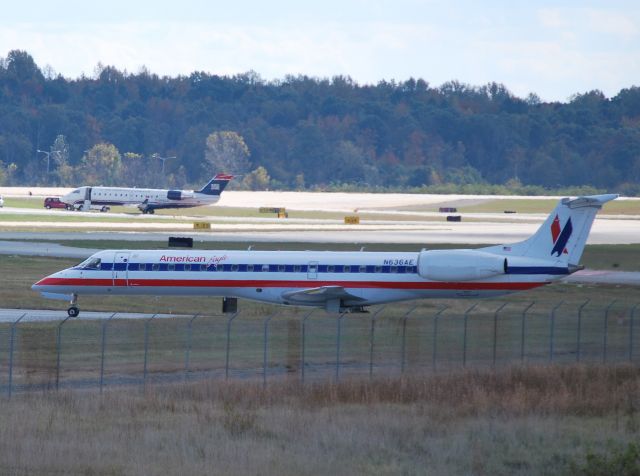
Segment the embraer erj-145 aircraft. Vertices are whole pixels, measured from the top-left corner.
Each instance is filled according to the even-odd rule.
[[[97,187],[84,186],[74,190],[60,198],[61,201],[77,209],[88,210],[93,206],[126,205],[136,206],[144,213],[153,214],[156,209],[179,208],[186,208],[213,204],[219,200],[221,194],[233,176],[224,174],[217,174],[199,191],[127,188],[95,186]]]
[[[596,195],[562,199],[537,232],[527,240],[515,244],[473,249],[443,250],[423,250],[418,252],[212,251],[162,251],[112,250],[98,252],[77,266],[58,272],[39,281],[31,287],[47,297],[70,300],[69,316],[78,316],[77,297],[84,294],[116,295],[205,295],[249,299],[285,305],[322,307],[329,312],[363,312],[368,305],[425,298],[448,298],[491,297],[539,287],[576,271],[595,215],[605,202],[615,199],[618,195]]]

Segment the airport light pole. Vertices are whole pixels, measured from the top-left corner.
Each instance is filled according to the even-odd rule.
[[[37,152],[40,153],[46,154],[47,158],[47,177],[49,176],[50,166],[50,158],[51,152],[49,152],[38,149]]]
[[[159,153],[155,153],[150,157],[158,159],[162,161],[162,169],[163,181],[165,178],[165,164],[166,160],[178,158],[175,156],[167,157],[163,157],[158,154]]]
[[[46,174],[47,178],[47,183],[50,171],[50,158],[52,154],[56,154],[60,155],[60,151],[59,150],[55,150],[51,152],[48,152],[43,150],[37,149],[37,153],[41,153],[46,154],[47,158],[47,170]]]

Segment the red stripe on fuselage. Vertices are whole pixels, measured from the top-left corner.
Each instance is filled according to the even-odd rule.
[[[312,281],[264,280],[203,280],[149,279],[128,279],[129,287],[228,287],[257,288],[313,288],[325,286],[341,286],[347,288],[411,289],[418,290],[441,289],[477,290],[529,290],[543,285],[547,282],[412,282],[390,281]],[[114,287],[113,279],[72,278],[54,278],[48,277],[38,282],[37,285],[65,286],[83,286],[92,287],[99,286]],[[115,286],[125,287],[125,279],[116,279]]]

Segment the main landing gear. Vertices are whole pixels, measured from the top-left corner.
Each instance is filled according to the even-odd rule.
[[[80,311],[78,306],[76,305],[77,303],[77,295],[73,294],[70,302],[70,306],[67,311],[69,317],[73,318],[78,316]]]

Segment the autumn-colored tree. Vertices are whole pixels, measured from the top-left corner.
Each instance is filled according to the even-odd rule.
[[[260,166],[245,176],[242,182],[243,187],[250,190],[268,190],[271,180],[271,179],[267,171],[264,167]]]
[[[82,159],[82,169],[83,181],[88,185],[99,185],[110,186],[121,185],[122,175],[123,168],[119,151],[113,144],[105,143],[101,143],[94,146],[86,152]]]
[[[209,171],[215,173],[228,173],[238,175],[246,173],[249,169],[250,165],[249,160],[250,152],[242,136],[236,132],[232,131],[217,131],[210,134],[206,140],[206,146],[205,157],[208,164]]]

